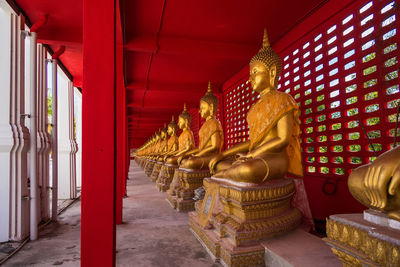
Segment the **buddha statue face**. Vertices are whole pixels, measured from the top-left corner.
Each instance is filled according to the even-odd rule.
[[[214,115],[214,105],[212,104],[210,104],[204,101],[200,101],[200,105],[199,112],[201,116],[201,117],[206,119]]]
[[[273,65],[269,68],[262,63],[258,61],[255,61],[250,64],[250,75],[249,80],[254,91],[260,93],[266,89],[271,89],[275,88],[276,72],[276,67],[277,66]]]
[[[167,132],[166,131],[162,131],[161,134],[161,139],[165,139],[167,134]]]
[[[178,123],[178,127],[181,129],[183,129],[188,127],[188,124],[186,120],[180,116],[179,115]]]
[[[172,126],[168,126],[167,134],[170,135],[171,135],[175,132]]]

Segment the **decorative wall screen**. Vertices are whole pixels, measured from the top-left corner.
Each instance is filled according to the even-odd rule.
[[[399,67],[398,59],[399,53],[399,22],[394,1],[359,1],[336,15],[307,34],[281,53],[283,66],[279,89],[292,95],[300,107],[302,153],[305,176],[347,177],[350,170],[362,164],[368,163],[381,153],[389,149],[393,145],[396,120],[397,105],[399,101],[399,81],[398,77]],[[248,139],[248,127],[246,121],[246,115],[251,106],[258,99],[249,85],[248,75],[224,90],[225,122],[226,148]],[[372,147],[367,140],[363,128],[370,138]]]

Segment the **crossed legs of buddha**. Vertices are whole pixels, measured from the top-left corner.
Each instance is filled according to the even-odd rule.
[[[213,178],[233,184],[238,185],[243,184],[256,184],[264,182],[268,179],[276,179],[283,178],[287,172],[289,163],[289,160],[285,151],[278,153],[265,153],[257,157],[248,159],[240,160],[227,159],[220,162],[216,165],[216,172]]]

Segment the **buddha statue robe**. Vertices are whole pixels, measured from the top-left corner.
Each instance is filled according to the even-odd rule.
[[[183,130],[178,139],[178,150],[176,154],[176,155],[167,158],[165,162],[167,164],[173,165],[177,165],[177,161],[182,152],[186,149],[188,151],[194,148],[195,146],[193,133],[190,129],[186,129],[184,130]]]
[[[197,156],[193,156],[188,159],[182,161],[181,168],[194,169],[208,169],[208,164],[211,159],[216,153],[220,153],[223,148],[223,142],[224,136],[222,127],[219,121],[213,117],[208,120],[206,120],[202,126],[199,131],[199,146],[198,148],[200,152],[204,149],[211,145],[211,139],[214,134],[219,135],[219,142],[217,151],[205,155]]]
[[[260,98],[253,106],[248,113],[247,120],[249,127],[249,151],[250,153],[275,137],[276,133],[276,126],[279,120],[284,116],[292,112],[293,116],[292,134],[288,145],[283,150],[267,152],[246,161],[234,160],[232,158],[221,161],[216,167],[217,173],[214,177],[219,178],[218,174],[229,168],[229,174],[222,177],[236,182],[255,183],[262,183],[268,179],[281,178],[287,173],[299,176],[303,176],[303,170],[301,160],[300,144],[298,136],[300,132],[299,121],[299,109],[297,104],[290,95],[275,90],[271,90]],[[249,169],[254,170],[255,163],[261,167],[257,169],[266,169],[265,173],[249,171]]]

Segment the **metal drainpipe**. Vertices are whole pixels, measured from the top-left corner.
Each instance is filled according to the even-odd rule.
[[[37,102],[36,104],[37,98],[37,86],[36,82],[37,78],[37,68],[36,64],[37,58],[37,36],[36,32],[31,32],[30,35],[31,39],[30,46],[30,239],[35,241],[38,237],[38,209],[39,205],[38,190],[37,163]]]
[[[52,59],[52,138],[51,136],[52,142],[52,220],[55,221],[57,220],[58,191],[58,133],[58,122],[57,117],[58,103],[57,99],[58,95],[57,90],[57,59]]]

